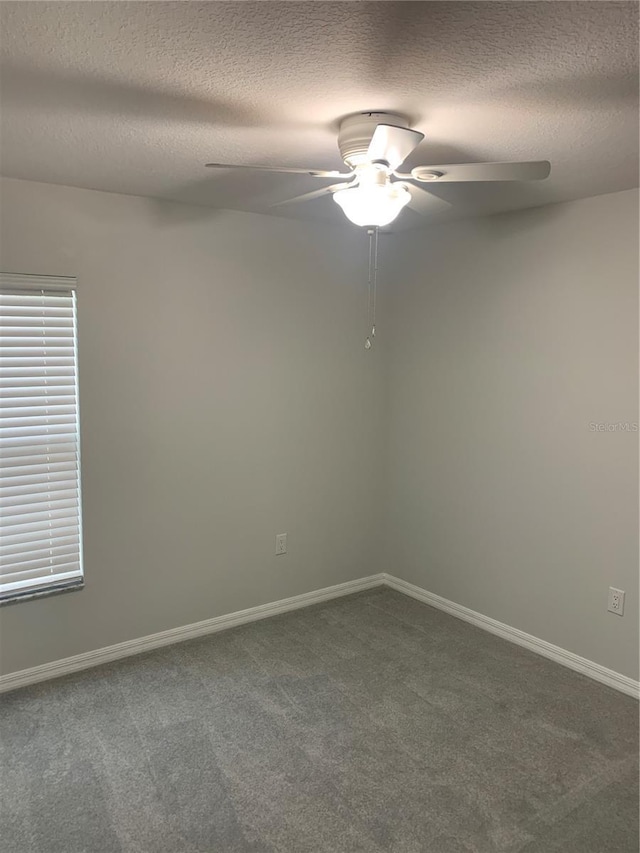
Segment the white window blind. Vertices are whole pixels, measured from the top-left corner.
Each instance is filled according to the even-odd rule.
[[[0,600],[78,584],[82,582],[79,419],[78,412],[76,316],[76,279],[0,273]]]

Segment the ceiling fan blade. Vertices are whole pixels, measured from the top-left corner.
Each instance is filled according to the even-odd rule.
[[[367,156],[370,161],[385,161],[392,170],[401,165],[409,155],[419,144],[424,138],[424,134],[411,129],[384,124],[378,124],[375,130],[368,149]]]
[[[453,206],[450,203],[436,196],[421,188],[414,185],[405,185],[411,194],[411,198],[408,207],[423,215],[430,215],[442,212]]]
[[[497,163],[475,163],[431,166],[420,166],[413,169],[410,175],[398,175],[404,179],[416,180],[422,182],[477,182],[500,181],[521,181],[542,180],[548,177],[551,167],[549,161],[533,161],[529,162]]]
[[[327,178],[335,178],[350,179],[356,173],[352,172],[345,173],[337,171],[316,170],[285,167],[259,166],[234,164],[208,163],[204,165],[208,168],[223,169],[246,170],[295,174],[300,174],[314,177]]]
[[[337,191],[345,188],[343,184],[336,184],[328,187],[324,187],[318,190],[313,191],[296,197],[272,204],[270,207],[274,207],[283,206],[300,202],[308,201],[320,197],[324,195],[331,194]]]

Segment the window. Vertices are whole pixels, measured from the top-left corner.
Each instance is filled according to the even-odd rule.
[[[76,279],[0,273],[0,600],[13,599],[82,585],[79,419],[78,408],[76,319]]]

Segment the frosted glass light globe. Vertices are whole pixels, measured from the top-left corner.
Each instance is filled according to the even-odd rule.
[[[410,192],[400,183],[388,183],[382,185],[378,184],[359,186],[338,191],[333,194],[333,199],[342,209],[349,220],[355,224],[364,227],[383,226],[392,222],[411,199]]]

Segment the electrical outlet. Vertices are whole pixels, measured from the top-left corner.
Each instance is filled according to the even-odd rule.
[[[287,553],[287,533],[283,533],[276,536],[276,555],[282,555]]]
[[[616,614],[623,617],[624,609],[625,591],[611,587],[609,588],[608,603],[608,611]]]

